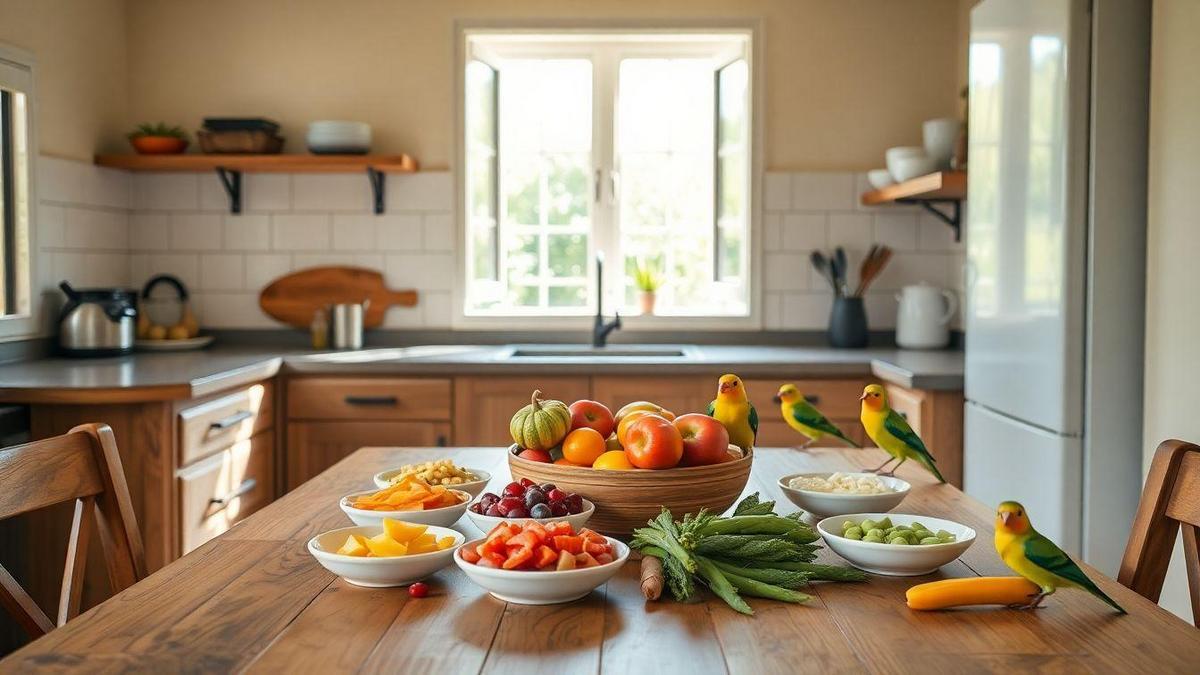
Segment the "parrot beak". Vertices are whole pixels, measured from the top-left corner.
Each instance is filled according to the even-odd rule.
[[[866,399],[868,394],[865,391],[859,398],[858,400],[862,401]]]
[[[775,396],[774,394],[773,399],[772,399],[774,403],[778,404],[782,403],[782,399],[780,395],[776,394]]]
[[[727,392],[731,387],[731,383],[721,382],[719,385],[719,392],[722,393]]]
[[[1010,511],[1005,511],[1000,513],[1000,519],[1003,525],[1006,527],[1009,525],[1009,520],[1013,518],[1014,514]]]

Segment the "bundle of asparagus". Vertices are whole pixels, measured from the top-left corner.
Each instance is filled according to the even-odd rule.
[[[655,590],[654,576],[660,572],[676,601],[689,601],[695,599],[697,579],[738,612],[754,614],[740,594],[797,603],[807,602],[812,596],[797,590],[813,580],[862,581],[867,575],[850,567],[815,563],[818,535],[799,519],[799,513],[782,516],[774,514],[774,501],[761,502],[756,492],[739,503],[730,517],[717,517],[702,510],[677,522],[667,508],[645,526],[634,531],[631,546],[653,561],[644,564],[642,586],[647,597],[657,597],[662,585],[661,577]]]

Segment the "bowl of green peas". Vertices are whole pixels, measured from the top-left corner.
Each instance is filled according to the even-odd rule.
[[[828,547],[852,565],[864,571],[887,576],[917,576],[930,573],[960,557],[975,540],[977,533],[971,528],[951,520],[915,515],[879,513],[861,513],[825,518],[817,523],[817,528]]]

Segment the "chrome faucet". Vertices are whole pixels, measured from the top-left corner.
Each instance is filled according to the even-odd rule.
[[[597,304],[597,311],[594,322],[592,337],[592,345],[596,348],[605,347],[609,333],[622,327],[619,312],[614,312],[614,319],[611,323],[604,320],[602,307],[603,301],[603,274],[604,256],[602,252],[597,252],[596,259],[597,287],[598,291]]]

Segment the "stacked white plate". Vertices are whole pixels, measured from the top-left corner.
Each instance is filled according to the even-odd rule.
[[[321,120],[310,123],[306,137],[307,148],[314,154],[366,154],[370,150],[372,134],[370,125],[362,122],[329,120]]]

